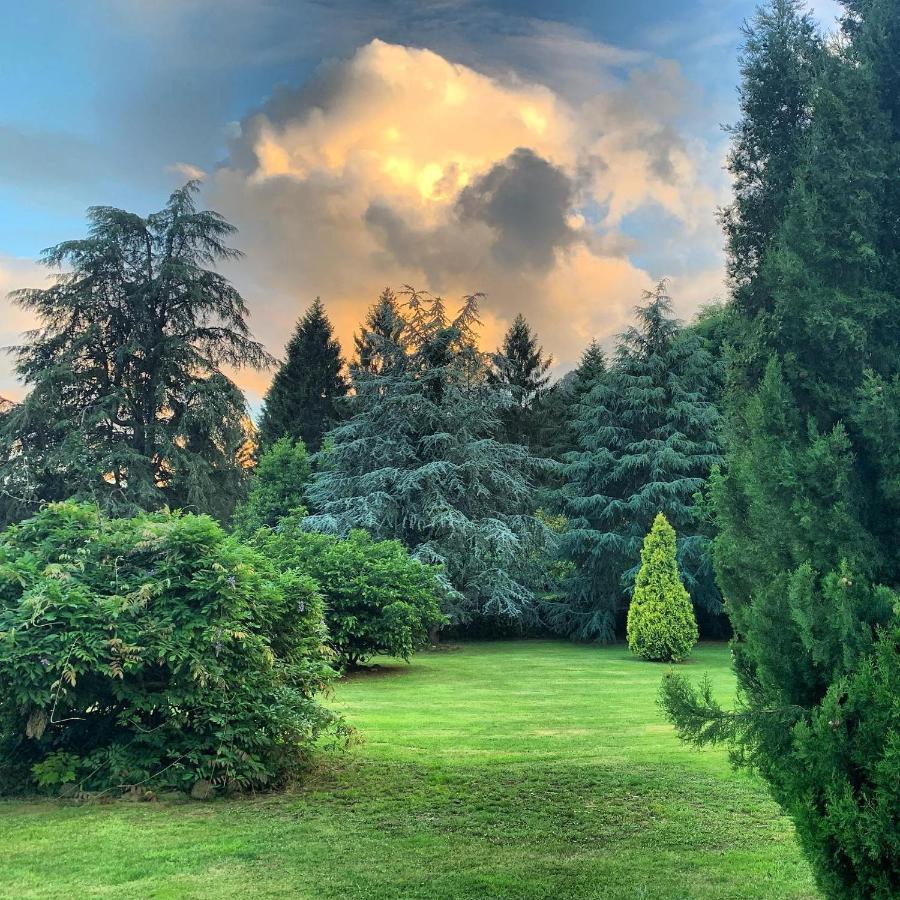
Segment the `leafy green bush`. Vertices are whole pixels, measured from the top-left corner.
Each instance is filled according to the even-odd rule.
[[[254,546],[286,572],[299,572],[313,577],[319,586],[325,601],[325,616],[332,646],[344,664],[352,667],[377,654],[389,654],[408,659],[416,648],[428,641],[429,629],[445,621],[438,604],[439,586],[435,569],[413,560],[398,541],[374,541],[363,531],[352,531],[347,539],[301,531],[298,517],[287,517],[274,529],[261,529],[252,539]]]
[[[663,514],[658,513],[641,549],[641,564],[627,618],[627,633],[629,648],[640,657],[654,661],[679,661],[689,655],[698,640],[698,630],[689,594],[682,584],[678,570],[675,532]]]
[[[274,526],[279,519],[303,508],[305,503],[304,491],[312,472],[309,456],[302,440],[282,437],[261,455],[253,476],[247,499],[235,510],[234,521],[236,529],[243,534],[249,534],[262,526]]]
[[[188,788],[195,786],[261,787],[275,785],[294,775],[317,736],[337,722],[315,699],[332,677],[321,599],[313,580],[295,572],[279,574],[263,556],[227,534],[209,517],[161,513],[114,520],[103,517],[94,506],[67,502],[50,505],[33,518],[0,533],[0,790],[9,791],[71,783],[79,789],[109,791],[136,785]]]

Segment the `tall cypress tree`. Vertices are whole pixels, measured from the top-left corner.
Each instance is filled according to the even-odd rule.
[[[571,526],[562,539],[563,554],[576,566],[566,601],[553,607],[552,622],[556,629],[580,639],[612,640],[639,560],[641,544],[656,514],[662,511],[679,533],[678,554],[683,574],[696,601],[714,608],[721,603],[710,576],[706,538],[699,530],[693,498],[702,488],[711,469],[720,461],[719,414],[711,401],[713,361],[694,332],[679,330],[664,283],[645,295],[646,304],[637,308],[638,324],[621,335],[612,367],[595,381],[576,408],[577,449],[568,457],[566,490]]]
[[[889,898],[900,895],[900,854],[898,848],[900,734],[900,598],[900,450],[900,199],[896,176],[900,159],[900,76],[896,61],[900,9],[894,0],[856,0],[844,22],[844,39],[826,58],[790,194],[772,246],[763,254],[754,292],[763,306],[745,311],[745,324],[765,368],[740,355],[735,361],[729,405],[726,464],[712,495],[719,530],[713,554],[735,633],[734,658],[743,704],[736,712],[724,711],[707,692],[695,692],[681,678],[668,679],[662,697],[681,734],[696,741],[725,740],[760,770],[796,824],[798,835],[827,896]]]
[[[440,299],[409,290],[402,313],[403,329],[396,342],[382,342],[370,366],[352,368],[355,415],[330,433],[326,464],[318,471],[307,493],[318,514],[307,519],[310,528],[341,533],[363,527],[377,539],[399,539],[423,562],[441,564],[446,592],[446,611],[455,625],[485,618],[501,623],[529,623],[537,616],[536,581],[543,575],[542,564],[549,534],[533,513],[533,476],[541,464],[522,447],[502,440],[497,393],[487,385],[487,360],[476,348],[477,296],[468,297],[458,315],[450,317]]]
[[[488,380],[503,396],[506,406],[502,416],[506,440],[532,447],[539,443],[540,433],[539,410],[550,380],[548,371],[553,359],[545,356],[536,336],[522,314],[518,314],[505,335],[502,347],[494,354]]]
[[[764,303],[758,275],[761,263],[777,233],[793,187],[796,171],[810,124],[815,83],[824,58],[824,50],[813,21],[800,0],[773,0],[744,25],[744,43],[740,61],[742,81],[739,93],[741,119],[728,129],[733,137],[727,166],[733,177],[734,201],[721,212],[729,252],[727,265],[738,307],[755,313]]]
[[[298,322],[286,349],[286,359],[278,370],[266,396],[259,429],[261,445],[268,447],[283,436],[301,440],[312,453],[319,450],[325,432],[339,421],[343,413],[342,401],[350,388],[342,372],[343,364],[340,345],[334,337],[333,328],[320,299],[316,299]]]

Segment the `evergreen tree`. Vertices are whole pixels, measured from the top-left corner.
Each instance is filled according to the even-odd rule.
[[[343,417],[342,401],[350,388],[342,372],[343,366],[340,346],[333,334],[333,328],[320,299],[316,299],[297,324],[286,350],[286,359],[276,373],[265,399],[260,425],[260,440],[263,447],[269,447],[282,436],[302,440],[309,451],[316,452],[320,448],[324,434]]]
[[[848,6],[844,38],[826,58],[789,198],[773,244],[763,255],[755,289],[764,306],[745,312],[745,328],[766,362],[762,374],[744,358],[735,359],[729,403],[727,463],[712,489],[718,533],[713,554],[735,633],[734,658],[743,704],[735,713],[723,710],[707,691],[694,692],[681,678],[668,679],[662,697],[681,734],[698,742],[729,740],[738,757],[757,766],[790,816],[827,896],[891,898],[900,894],[898,754],[900,670],[900,496],[897,473],[900,469],[900,318],[900,194],[895,177],[900,159],[900,77],[896,62],[900,9],[894,0],[860,0]]]
[[[555,628],[578,639],[613,639],[625,597],[636,574],[641,544],[657,512],[662,511],[679,531],[678,559],[697,602],[714,610],[722,604],[712,580],[708,556],[708,542],[699,525],[693,499],[720,458],[719,415],[711,401],[713,361],[694,332],[679,330],[664,283],[645,295],[646,305],[637,308],[638,324],[621,335],[613,364],[607,373],[597,378],[576,409],[577,450],[568,456],[566,489],[571,528],[562,537],[563,555],[576,566],[566,601],[553,606],[551,620]]]
[[[356,357],[353,366],[358,370],[377,373],[379,367],[385,365],[384,358],[386,348],[401,346],[404,323],[399,308],[396,296],[390,288],[385,288],[374,306],[369,310],[364,324],[359,333],[354,338]]]
[[[0,423],[0,481],[22,507],[73,496],[91,499],[116,513],[169,505],[227,517],[242,488],[245,471],[240,460],[251,429],[242,392],[222,371],[222,365],[264,367],[271,361],[261,346],[250,338],[245,303],[231,284],[208,266],[240,255],[224,242],[236,230],[218,214],[195,207],[196,182],[173,193],[164,209],[145,218],[119,209],[98,206],[89,210],[90,230],[86,238],[64,242],[46,251],[42,262],[51,267],[66,267],[50,288],[19,290],[12,297],[40,320],[42,326],[15,350],[18,376],[31,388],[24,401],[7,412]]]
[[[505,335],[502,347],[493,355],[492,368],[489,372],[489,381],[501,394],[507,404],[502,416],[506,440],[534,448],[538,445],[541,431],[539,419],[542,401],[545,396],[550,377],[547,373],[553,357],[545,357],[530,326],[522,315],[518,314]]]
[[[690,597],[680,579],[676,555],[676,534],[662,513],[656,516],[641,549],[641,563],[627,617],[627,635],[629,648],[640,657],[652,661],[677,662],[689,655],[698,640],[698,630]]]
[[[354,528],[365,528],[375,539],[398,539],[422,562],[441,565],[450,621],[462,625],[479,617],[518,623],[532,621],[536,615],[535,580],[543,574],[542,555],[549,537],[546,527],[533,515],[533,484],[530,477],[541,465],[524,447],[502,442],[497,395],[487,384],[487,361],[475,346],[478,296],[467,297],[460,313],[451,319],[440,299],[407,289],[400,339],[382,342],[371,367],[353,369],[356,415],[331,432],[327,459],[308,491],[318,514],[307,519],[309,528],[345,534]]]
[[[733,139],[727,165],[733,177],[734,202],[721,213],[729,251],[728,269],[738,307],[755,312],[761,307],[763,294],[758,276],[762,259],[777,233],[790,195],[809,124],[816,79],[825,53],[811,16],[803,11],[802,0],[775,0],[758,10],[754,18],[744,26],[744,44],[740,62],[742,80],[739,96],[742,118],[730,130]]]

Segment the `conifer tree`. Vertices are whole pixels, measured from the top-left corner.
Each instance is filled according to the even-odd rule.
[[[502,347],[494,354],[488,380],[502,395],[507,405],[502,415],[506,440],[534,448],[539,443],[540,433],[539,411],[550,380],[548,370],[552,362],[552,357],[546,357],[528,323],[522,314],[518,314],[505,335]]]
[[[386,364],[384,358],[387,348],[401,346],[404,325],[395,293],[389,288],[385,288],[377,301],[368,312],[359,334],[353,335],[356,352],[356,359],[352,365],[358,370],[365,372],[377,372],[379,367]]]
[[[542,554],[550,535],[533,513],[533,476],[541,464],[522,447],[502,441],[497,394],[488,386],[486,358],[475,347],[478,295],[467,297],[459,314],[450,318],[441,299],[407,288],[400,339],[381,341],[372,366],[352,369],[355,415],[330,433],[327,460],[315,477],[308,493],[318,513],[305,521],[308,528],[344,534],[361,527],[378,539],[398,539],[422,562],[442,565],[447,611],[452,622],[464,624],[482,616],[498,622],[532,622],[538,613],[533,584],[543,571]]]
[[[191,182],[172,194],[164,209],[145,217],[110,207],[90,208],[88,237],[62,243],[44,252],[43,262],[52,269],[65,268],[49,288],[16,291],[12,298],[36,316],[41,324],[15,352],[18,375],[30,389],[24,400],[0,418],[0,485],[13,496],[18,509],[34,511],[38,502],[76,497],[92,500],[115,514],[171,506],[227,517],[241,493],[245,475],[241,457],[251,430],[243,395],[222,367],[267,367],[271,358],[249,334],[246,305],[236,289],[211,266],[240,255],[225,243],[236,229],[215,212],[196,208],[197,183]]]
[[[721,459],[718,412],[711,400],[713,362],[696,333],[681,330],[671,314],[671,302],[664,282],[644,294],[646,304],[637,308],[638,324],[622,334],[610,371],[596,379],[577,407],[575,421],[577,448],[568,458],[566,494],[570,525],[562,540],[563,555],[577,568],[565,602],[553,606],[552,623],[557,630],[580,639],[613,639],[627,593],[637,570],[641,544],[657,512],[662,511],[679,531],[678,554],[680,566],[697,602],[715,610],[721,602],[712,580],[708,560],[708,542],[697,521],[693,495],[702,489],[710,471]]]
[[[900,156],[900,78],[896,64],[896,41],[900,33],[900,7],[892,0],[861,0],[848,5],[843,38],[826,57],[789,198],[772,245],[763,255],[755,288],[762,307],[744,311],[745,327],[764,366],[738,356],[730,381],[726,464],[712,489],[717,526],[713,557],[735,632],[733,654],[743,704],[735,711],[724,710],[707,690],[695,691],[682,679],[672,677],[664,685],[663,702],[682,735],[700,743],[724,740],[766,777],[776,798],[791,815],[825,894],[837,897],[893,897],[900,894],[898,755],[900,668],[900,494],[897,489],[900,439],[900,237],[896,172]]]
[[[756,313],[764,301],[759,274],[761,262],[774,239],[784,215],[809,126],[816,81],[825,53],[811,16],[803,10],[802,0],[773,0],[744,25],[744,43],[740,63],[742,79],[739,95],[742,117],[730,130],[733,139],[727,165],[733,177],[734,202],[721,213],[728,246],[728,269],[737,306]]]
[[[343,414],[342,402],[350,387],[342,373],[343,365],[340,345],[334,337],[333,328],[320,299],[316,299],[297,324],[286,349],[286,358],[278,370],[266,395],[260,426],[260,443],[266,448],[282,437],[302,440],[311,453],[319,450],[325,432],[339,421]]]
[[[680,578],[676,556],[676,533],[663,514],[658,513],[641,549],[641,562],[627,616],[627,635],[629,648],[639,656],[650,661],[677,662],[689,655],[698,640],[698,630],[690,597]]]

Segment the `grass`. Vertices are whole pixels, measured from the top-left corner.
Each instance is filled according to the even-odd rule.
[[[334,700],[365,738],[348,753],[324,752],[303,786],[287,794],[208,803],[78,806],[52,802],[0,802],[0,897],[111,897],[172,898],[199,897],[401,898],[797,898],[818,896],[789,824],[756,778],[731,771],[722,752],[682,747],[654,704],[663,667],[634,660],[623,647],[599,648],[544,641],[467,645],[417,656],[411,665],[384,660],[379,671],[352,676],[339,683]],[[725,645],[703,645],[683,670],[697,677],[708,670],[717,692],[726,699],[734,689]]]

